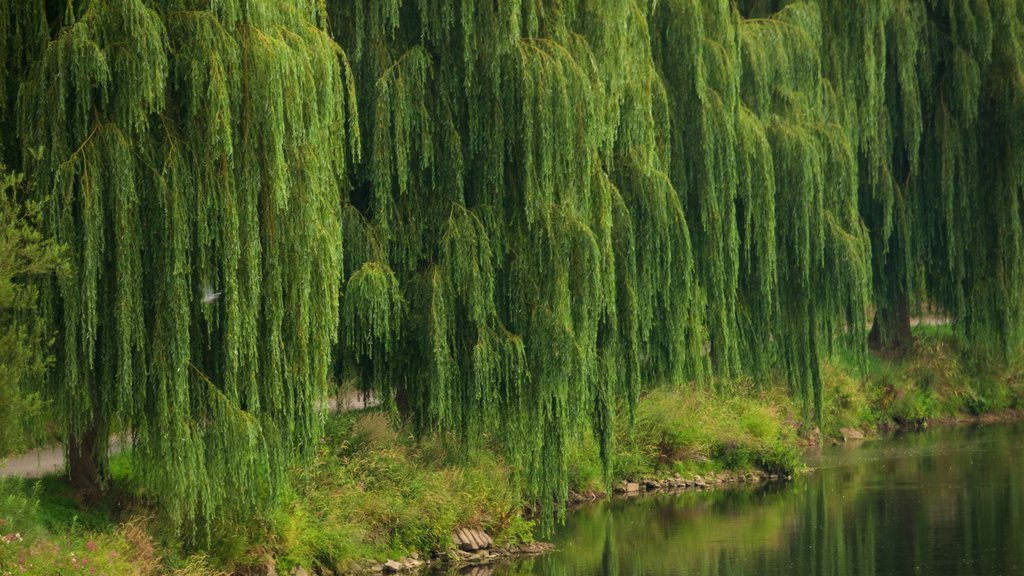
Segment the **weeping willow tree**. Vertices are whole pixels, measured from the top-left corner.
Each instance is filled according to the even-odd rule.
[[[738,178],[736,159],[739,127],[740,49],[738,15],[727,2],[668,2],[659,4],[652,15],[654,60],[666,83],[669,99],[672,151],[668,175],[690,215],[690,234],[694,241],[698,274],[703,288],[709,340],[707,348],[717,373],[728,378],[738,371],[737,299],[739,268],[739,233],[736,209]]]
[[[53,285],[48,308],[59,330],[52,396],[67,443],[70,477],[76,487],[93,494],[108,481],[107,452],[110,434],[131,435],[137,476],[179,524],[262,509],[274,496],[294,455],[306,453],[319,434],[317,402],[326,392],[338,314],[338,287],[342,266],[340,190],[346,186],[346,166],[359,148],[353,85],[340,50],[323,29],[324,15],[316,2],[94,0],[68,3],[57,20],[38,24],[53,33],[20,85],[19,132],[40,196],[46,200],[45,226],[51,236],[66,245],[73,272]]]
[[[345,211],[345,270],[340,369],[397,402],[421,431],[451,431],[472,444],[494,443],[504,448],[527,498],[550,513],[566,500],[566,447],[588,429],[599,441],[603,455],[609,455],[616,405],[632,406],[644,378],[692,378],[704,373],[702,311],[684,204],[669,180],[668,96],[650,56],[647,15],[640,3],[571,2],[557,6],[531,2],[476,2],[470,0],[434,6],[426,2],[338,2],[331,4],[331,28],[353,63],[361,108],[360,125],[369,142]]]
[[[1022,99],[1024,9],[1019,2],[985,1],[893,0],[874,3],[823,2],[826,73],[840,88],[844,121],[851,143],[856,146],[860,171],[861,214],[872,233],[876,319],[870,339],[876,347],[898,352],[910,343],[910,312],[924,304],[935,304],[948,314],[973,351],[984,358],[1004,358],[1020,344],[1021,260],[1021,137],[1019,117]]]
[[[372,135],[343,212],[345,240],[342,370],[357,373],[363,386],[395,399],[422,430],[453,430],[471,443],[492,440],[504,446],[531,500],[556,506],[565,496],[565,447],[582,428],[594,431],[607,457],[616,403],[631,406],[642,383],[784,373],[810,416],[821,417],[820,359],[836,340],[864,351],[866,310],[874,298],[876,337],[892,341],[908,325],[910,300],[939,302],[973,340],[994,335],[1005,351],[1016,338],[1019,277],[1019,137],[1021,8],[1014,2],[896,1],[875,3],[727,1],[504,3],[448,2],[338,2],[331,5],[331,30],[353,59],[363,132]]]
[[[364,134],[372,134],[346,206],[344,294],[339,369],[397,404],[423,430],[453,431],[471,443],[495,442],[504,448],[530,501],[555,510],[566,495],[565,449],[584,429],[593,432],[608,457],[614,418],[628,414],[643,382],[704,382],[751,373],[785,372],[811,415],[820,404],[819,347],[839,335],[863,340],[870,277],[868,237],[857,211],[856,158],[840,124],[834,90],[821,74],[821,25],[817,4],[802,4],[766,20],[747,22],[730,2],[589,2],[428,3],[339,1],[330,6],[331,29],[353,63]]]
[[[910,314],[924,305],[936,306],[948,315],[974,355],[1003,360],[1020,347],[1019,320],[1021,296],[1020,252],[1020,123],[1010,119],[1021,113],[1023,12],[1019,2],[902,0],[862,3],[822,1],[751,0],[737,3],[746,26],[778,19],[788,13],[816,7],[821,23],[803,28],[818,35],[817,46],[807,48],[821,60],[817,67],[833,101],[829,115],[855,157],[853,176],[858,192],[858,210],[870,237],[872,301],[876,313],[869,340],[874,347],[898,354],[910,345]]]
[[[1019,2],[968,2],[951,0],[926,4],[921,43],[921,84],[931,80],[932,92],[924,107],[917,173],[912,173],[908,186],[915,197],[913,216],[924,253],[926,293],[951,314],[959,330],[978,354],[1003,360],[1021,344],[1021,315],[1024,299],[1024,214],[1020,209],[1024,193],[1024,127],[1020,121],[1024,110],[1024,6]]]

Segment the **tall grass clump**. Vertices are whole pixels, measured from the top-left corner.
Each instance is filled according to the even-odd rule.
[[[324,437],[310,466],[296,470],[293,476],[293,493],[277,518],[275,550],[278,554],[278,568],[299,565],[345,571],[364,561],[407,556],[413,552],[426,553],[453,550],[452,532],[456,527],[471,526],[483,528],[498,543],[516,544],[531,539],[532,524],[523,518],[521,496],[509,478],[509,468],[490,451],[482,449],[463,454],[442,438],[428,437],[416,441],[405,427],[396,424],[383,412],[371,411],[336,415],[328,420]]]
[[[757,469],[771,473],[790,474],[799,467],[794,428],[787,421],[786,414],[791,408],[783,404],[746,394],[728,396],[724,393],[699,392],[683,388],[659,388],[648,393],[638,404],[635,427],[631,433],[624,431],[620,453],[616,455],[614,475],[618,479],[633,478],[673,472],[686,473],[716,469],[742,471]]]

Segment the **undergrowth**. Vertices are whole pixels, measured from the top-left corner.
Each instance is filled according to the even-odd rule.
[[[7,576],[18,574],[46,576],[62,575],[131,574],[151,574],[159,565],[144,515],[124,522],[118,522],[112,508],[116,503],[112,497],[96,506],[86,509],[81,508],[59,477],[51,476],[38,481],[14,479],[0,479],[0,575]]]
[[[534,526],[524,515],[524,504],[502,459],[486,449],[466,450],[451,437],[416,438],[387,412],[367,410],[329,415],[324,435],[306,464],[297,466],[276,510],[267,517],[211,525],[206,538],[190,539],[172,531],[133,480],[129,452],[112,459],[113,485],[103,503],[83,509],[58,475],[36,481],[0,480],[0,576],[72,574],[218,576],[275,561],[277,573],[289,573],[294,566],[342,572],[371,561],[408,556],[452,553],[451,530],[464,526],[482,527],[500,545],[514,545],[531,540]],[[606,492],[621,480],[726,470],[790,474],[800,468],[799,446],[818,437],[814,422],[801,422],[800,413],[781,382],[754,382],[750,379],[715,383],[714,390],[669,385],[644,392],[631,423],[622,413],[614,437],[615,453],[607,467],[602,465],[594,437],[581,437],[569,445],[568,469],[572,491]],[[824,399],[820,436],[835,439],[846,426],[868,432],[919,426],[931,420],[1024,408],[1024,386],[1018,358],[1001,369],[966,363],[948,326],[915,328],[915,348],[901,360],[869,357],[866,364],[839,350],[822,365]]]
[[[920,326],[914,327],[914,348],[900,358],[882,358],[871,355],[864,370],[850,356],[839,352],[822,365],[825,387],[822,432],[825,437],[837,437],[841,428],[848,427],[871,431],[925,427],[929,421],[1002,412],[1006,410],[1024,408],[1024,392],[1019,359],[991,364],[967,360],[962,353],[958,340],[949,326]]]
[[[127,453],[114,458],[116,487],[103,503],[83,510],[59,475],[35,481],[0,480],[0,536],[10,541],[0,542],[0,575],[23,574],[43,576],[74,574],[214,576],[265,564],[272,558],[279,574],[298,566],[346,571],[367,562],[410,555],[454,551],[451,534],[455,527],[470,526],[482,528],[500,545],[516,545],[532,540],[533,525],[522,515],[523,505],[509,478],[509,468],[489,451],[460,452],[455,443],[436,438],[417,441],[383,412],[363,411],[330,416],[325,434],[309,462],[293,471],[291,487],[271,517],[250,519],[243,523],[223,522],[210,527],[208,537],[189,540],[169,529],[133,482]]]
[[[756,468],[771,473],[790,474],[798,468],[799,462],[793,427],[786,424],[786,406],[762,396],[706,392],[681,387],[656,389],[647,394],[638,406],[634,430],[622,430],[621,453],[615,459],[614,479],[636,478],[659,473],[690,474],[725,469],[744,471]]]
[[[402,428],[396,428],[386,413],[369,411],[365,413],[349,413],[332,418],[312,466],[295,473],[293,494],[275,519],[276,537],[274,549],[285,565],[322,566],[341,571],[359,559],[381,560],[406,556],[414,552],[423,553],[454,551],[451,535],[455,527],[472,526],[486,530],[499,545],[515,545],[531,540],[532,526],[521,514],[522,503],[509,478],[509,469],[489,451],[481,450],[465,454],[437,437],[416,442]]]

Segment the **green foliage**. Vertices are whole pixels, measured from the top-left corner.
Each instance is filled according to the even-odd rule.
[[[610,453],[612,416],[616,402],[633,403],[642,375],[639,357],[649,349],[653,375],[682,376],[698,365],[699,325],[688,302],[696,300],[693,266],[683,209],[664,172],[669,162],[660,147],[668,141],[650,114],[653,105],[666,109],[664,90],[641,39],[632,52],[621,49],[628,36],[611,23],[585,17],[583,5],[558,12],[530,3],[451,2],[435,13],[424,2],[358,2],[334,2],[330,7],[335,36],[351,56],[366,130],[373,134],[366,164],[357,168],[350,203],[361,213],[369,236],[384,245],[376,259],[394,273],[408,307],[409,329],[391,335],[401,371],[390,384],[377,376],[389,367],[373,366],[373,385],[387,396],[392,385],[407,402],[418,431],[453,431],[473,445],[486,435],[501,443],[519,475],[515,481],[547,514],[560,508],[566,497],[566,442],[576,433],[594,428],[605,453]],[[633,5],[619,12],[642,35],[647,26],[643,12]],[[657,251],[638,251],[636,229],[659,243]],[[362,273],[351,267],[349,285]],[[621,187],[627,179],[638,186]]]
[[[397,280],[391,270],[374,262],[367,262],[349,277],[341,313],[341,342],[346,353],[342,361],[346,361],[359,368],[360,383],[368,390],[372,387],[388,400],[393,397],[390,389],[394,376],[393,372],[396,365],[394,343],[400,335],[404,301]]]
[[[40,230],[40,205],[25,200],[25,187],[21,178],[10,173],[0,163],[0,456],[20,451],[38,443],[45,436],[41,423],[46,421],[40,385],[52,360],[50,353],[50,337],[45,324],[39,318],[38,288],[63,267],[62,254],[57,244],[43,236]]]
[[[541,509],[558,510],[565,497],[570,439],[592,431],[606,466],[614,449],[617,406],[629,421],[643,382],[705,381],[710,369],[719,375],[770,374],[782,366],[810,416],[821,412],[818,346],[841,334],[862,342],[870,284],[870,242],[857,211],[857,159],[845,135],[833,90],[820,74],[823,41],[817,4],[795,4],[768,20],[744,21],[731,2],[598,3],[581,0],[551,8],[543,3],[459,1],[433,12],[425,2],[351,0],[329,5],[333,34],[351,58],[364,130],[373,134],[364,164],[356,165],[347,213],[359,224],[352,237],[370,248],[348,248],[359,261],[346,267],[346,286],[365,284],[364,261],[392,272],[408,313],[407,330],[388,332],[391,342],[374,344],[402,359],[390,362],[358,360],[343,346],[342,361],[364,372],[363,384],[403,397],[419,431],[453,431],[472,444],[489,432],[523,476],[517,480]],[[389,290],[374,290],[373,308],[400,298]]]
[[[455,527],[470,526],[484,528],[499,545],[518,545],[532,540],[533,524],[523,517],[523,501],[508,479],[510,468],[493,454],[481,450],[468,459],[457,446],[438,438],[414,443],[407,428],[394,425],[386,412],[369,411],[331,416],[326,423],[326,432],[309,463],[290,470],[291,487],[270,514],[216,522],[206,553],[188,555],[188,547],[165,521],[167,513],[149,506],[147,493],[123,454],[112,458],[120,491],[84,512],[58,475],[35,481],[0,479],[0,538],[10,535],[11,543],[0,541],[0,571],[40,575],[88,573],[93,565],[99,574],[206,576],[234,573],[273,554],[282,573],[297,565],[347,571],[369,560],[383,561],[413,553],[452,552],[451,533]]]
[[[871,233],[875,303],[883,316],[902,298],[916,298],[917,303],[938,304],[952,316],[957,331],[969,339],[973,355],[1003,362],[1021,343],[1022,262],[1022,222],[1019,208],[1024,180],[1020,115],[1024,108],[1024,11],[1019,2],[994,2],[894,0],[856,3],[827,0],[820,4],[825,38],[823,74],[834,83],[849,142],[855,147],[861,169],[859,182],[862,216]],[[891,328],[883,321],[882,332]]]
[[[822,436],[828,438],[838,438],[842,436],[840,429],[844,427],[873,429],[877,426],[882,415],[875,412],[870,393],[870,387],[865,384],[866,376],[855,361],[843,357],[830,359],[822,365],[822,375],[825,399],[820,429]],[[869,368],[871,378],[879,377],[888,367],[871,361]]]
[[[858,362],[847,354],[836,355],[824,364],[823,373],[826,401],[821,431],[825,438],[841,438],[840,428],[845,427],[866,430],[921,427],[932,421],[954,420],[991,414],[1018,407],[1023,397],[1019,388],[1019,360],[1005,366],[998,367],[979,365],[975,356],[964,349],[962,336],[950,326],[931,326],[921,325],[914,328],[914,346],[902,358],[884,361],[873,357],[863,370]]]
[[[0,129],[0,162],[13,167],[18,167],[21,151],[16,138],[16,101],[20,83],[48,39],[45,18],[46,3],[39,1],[29,2],[6,2],[0,6]]]

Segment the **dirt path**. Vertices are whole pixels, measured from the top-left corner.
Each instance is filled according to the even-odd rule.
[[[15,476],[29,478],[36,478],[62,470],[64,466],[64,453],[61,445],[56,445],[35,450],[25,454],[9,458],[0,464],[0,477],[8,477]]]
[[[940,326],[947,325],[951,323],[949,318],[941,316],[926,315],[921,317],[913,317],[910,322],[911,326],[925,325],[926,326]]]
[[[0,478],[9,477],[36,478],[64,470],[64,452],[61,444],[36,449],[22,455],[13,456],[6,459],[0,458]],[[348,392],[338,397],[333,397],[327,401],[326,405],[328,412],[357,410],[370,406],[374,406],[379,403],[373,396],[366,403],[359,392]],[[111,453],[117,453],[124,448],[123,443],[120,439],[114,438],[111,442]]]

